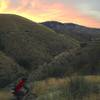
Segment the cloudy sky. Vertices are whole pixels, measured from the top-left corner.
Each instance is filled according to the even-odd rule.
[[[66,23],[70,23],[68,22],[75,23],[91,27],[96,27],[100,28],[100,0],[0,0],[0,13],[7,13],[20,15],[30,19],[37,22],[49,21],[53,20],[60,21]]]

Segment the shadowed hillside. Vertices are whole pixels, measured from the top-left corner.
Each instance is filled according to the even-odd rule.
[[[14,60],[9,57],[7,57],[4,53],[0,51],[0,88],[5,86],[12,82],[20,76],[24,75],[25,73],[24,69],[19,66]]]
[[[63,36],[57,34],[57,33],[50,29],[45,27],[45,26],[38,24],[22,17],[14,15],[6,15],[2,14],[1,16],[0,14],[0,49],[5,52],[5,53],[13,58],[22,66],[28,69],[31,68],[35,68],[39,65],[43,64],[45,62],[49,62],[53,57],[54,56],[66,50],[77,46],[78,45],[77,42],[73,41],[68,38],[66,38]]]
[[[46,64],[45,65],[41,67],[41,66],[31,74],[31,79],[39,80],[48,78],[49,77],[62,77],[66,76],[81,75],[100,75],[100,66],[99,68],[100,64],[100,42],[92,42],[94,43],[90,43],[85,47],[81,49],[81,48],[69,50],[69,51],[62,52],[62,53],[54,57],[54,58],[50,63]]]

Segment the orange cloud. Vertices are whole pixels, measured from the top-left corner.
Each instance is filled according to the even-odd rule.
[[[100,28],[100,21],[97,20],[92,18],[91,16],[85,15],[80,12],[73,7],[67,7],[69,8],[66,7],[62,9],[62,12],[59,18],[60,18],[61,21],[66,22],[71,22],[76,23],[87,26],[92,27],[96,27]],[[66,9],[68,10],[63,10]]]
[[[60,2],[56,2],[56,1],[52,3],[46,1],[49,1],[47,0],[17,0],[16,4],[12,3],[11,0],[0,0],[0,13],[8,13],[17,14],[25,17],[37,22],[41,22],[49,20],[55,20],[64,22],[68,23],[66,22],[71,22],[79,24],[88,26],[93,27],[99,27],[100,29],[100,21],[98,21],[95,19],[94,19],[90,16],[84,15],[76,9],[70,5],[65,6],[64,4]]]

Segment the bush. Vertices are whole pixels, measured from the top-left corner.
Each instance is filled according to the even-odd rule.
[[[99,89],[96,84],[93,84],[89,82],[85,79],[81,77],[78,77],[71,79],[69,83],[69,85],[67,89],[66,94],[69,100],[74,100],[72,99],[77,100],[79,100],[77,99],[81,100],[85,97],[90,95],[92,93],[98,93],[99,91]]]

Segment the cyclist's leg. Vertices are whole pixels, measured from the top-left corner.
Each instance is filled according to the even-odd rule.
[[[22,100],[23,96],[22,92],[20,92],[16,94],[16,100]]]

